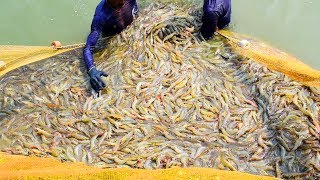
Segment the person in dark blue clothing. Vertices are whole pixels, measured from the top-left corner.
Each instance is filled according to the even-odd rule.
[[[204,0],[203,11],[203,15],[202,20],[203,24],[200,30],[201,33],[203,37],[207,40],[211,39],[214,35],[214,32],[218,30],[218,29],[222,29],[229,25],[231,17],[231,0]]]
[[[97,6],[91,26],[91,31],[87,39],[87,41],[83,51],[84,59],[90,79],[91,86],[97,93],[101,90],[106,86],[104,82],[100,76],[109,76],[105,72],[98,70],[94,65],[94,61],[92,53],[94,49],[101,34],[105,36],[110,36],[119,33],[129,25],[133,21],[134,17],[137,13],[137,9],[138,11],[136,0],[102,0]]]
[[[97,7],[95,13],[91,26],[91,32],[88,37],[83,53],[84,55],[84,59],[90,78],[90,82],[93,89],[97,92],[101,91],[106,85],[100,76],[107,76],[107,73],[96,69],[94,65],[94,61],[93,57],[92,52],[96,45],[99,38],[102,33],[107,36],[114,35],[121,32],[124,29],[130,24],[131,24],[138,10],[136,0],[102,0]],[[225,27],[230,23],[231,7],[231,0],[204,0],[203,11],[204,14],[202,18],[203,24],[200,30],[203,37],[207,40],[213,37],[214,33],[218,28],[221,29]]]

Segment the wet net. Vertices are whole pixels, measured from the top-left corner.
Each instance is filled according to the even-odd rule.
[[[92,93],[82,58],[81,49],[67,52],[42,61],[24,66],[8,73],[0,81],[0,132],[1,136],[0,149],[7,153],[31,156],[54,157],[63,162],[83,162],[94,167],[106,168],[163,169],[174,167],[189,167],[212,168],[245,172],[253,174],[286,178],[301,177],[318,178],[320,169],[319,116],[320,88],[305,86],[291,79],[287,75],[272,70],[248,58],[239,55],[223,38],[216,36],[214,40],[208,43],[201,41],[198,32],[201,22],[201,12],[195,7],[154,4],[143,10],[133,24],[120,34],[108,40],[109,47],[95,54],[97,68],[110,74],[105,80],[107,87],[99,94]]]
[[[296,58],[284,52],[274,48],[267,44],[250,37],[243,35],[238,34],[228,31],[220,30],[219,34],[225,37],[232,46],[234,50],[240,54],[253,59],[258,62],[261,63],[269,68],[283,73],[294,80],[300,82],[305,85],[311,86],[315,86],[320,87],[320,72],[303,63]]]
[[[53,47],[37,46],[16,46],[4,45],[0,45],[0,77],[9,72],[24,65],[48,58],[73,49],[73,48],[74,47],[70,48],[57,49]]]

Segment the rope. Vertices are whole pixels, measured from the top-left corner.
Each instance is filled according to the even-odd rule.
[[[51,45],[52,48],[55,49],[72,49],[84,47],[86,43],[82,43],[69,45],[62,46],[60,42],[58,41],[53,41]],[[102,38],[98,40],[98,43],[102,43],[101,42],[108,39],[108,37],[104,37],[106,38]]]
[[[219,35],[226,39],[228,39],[226,40],[234,44],[235,45],[237,45],[239,47],[243,47],[243,45],[242,45],[240,40],[226,35],[221,33],[218,31],[214,33],[217,35]]]
[[[27,64],[31,63],[57,55],[68,51],[80,48],[85,46],[86,43],[82,43],[62,46],[62,44],[58,41],[53,41],[50,46],[20,46],[4,45],[0,45],[0,77],[12,70]],[[107,41],[106,40],[111,37],[105,37],[100,39],[99,39],[96,46],[96,49],[103,48],[105,47]]]

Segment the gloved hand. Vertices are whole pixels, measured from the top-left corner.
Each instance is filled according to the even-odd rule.
[[[215,12],[204,12],[202,19],[203,24],[200,30],[201,34],[204,38],[205,40],[209,40],[210,39],[214,36],[214,32],[218,31],[217,30],[218,18],[219,18],[217,13]]]
[[[108,76],[105,72],[97,70],[94,66],[93,68],[90,69],[88,73],[90,77],[90,82],[92,87],[97,93],[102,90],[102,89],[106,87],[106,85],[102,79],[101,76],[105,76],[106,77]]]

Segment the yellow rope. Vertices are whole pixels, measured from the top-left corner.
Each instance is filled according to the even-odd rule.
[[[85,43],[82,43],[78,44],[70,45],[62,46],[61,49],[65,49],[78,48],[86,46],[85,45]]]
[[[78,43],[80,44],[76,44],[70,45],[62,46],[59,48],[57,49],[72,49],[77,48],[84,47],[86,43]],[[98,40],[98,44],[102,42],[103,42],[109,38],[110,37],[104,37],[106,38],[101,38]],[[52,47],[56,49],[58,48]]]

